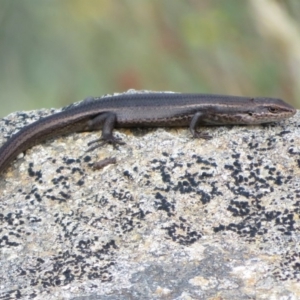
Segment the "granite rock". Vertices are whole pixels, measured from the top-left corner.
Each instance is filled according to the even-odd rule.
[[[109,145],[87,153],[87,143],[99,137],[100,132],[71,134],[53,139],[27,150],[25,155],[21,155],[0,178],[0,299],[232,299],[300,299],[300,126],[299,111],[293,118],[278,123],[256,126],[224,126],[203,128],[215,138],[209,141],[193,139],[187,128],[129,129],[115,130],[115,135],[122,138],[126,144],[115,149]],[[1,119],[0,144],[21,127],[57,110],[42,110],[30,112],[18,112]],[[92,169],[92,163],[108,157],[116,157],[117,163],[98,170]]]

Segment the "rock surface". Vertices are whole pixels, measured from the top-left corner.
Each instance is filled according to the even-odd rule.
[[[100,132],[71,134],[38,145],[26,151],[26,155],[16,160],[0,179],[0,299],[228,299],[300,299],[300,137],[299,111],[292,119],[273,124],[257,126],[228,126],[203,128],[215,137],[208,141],[192,139],[187,128],[173,129],[136,129],[116,130],[115,134],[127,143],[115,150],[109,145],[91,152],[86,152],[88,142],[99,137]],[[54,112],[54,110],[14,113],[1,120],[0,145],[13,132],[43,116]],[[108,157],[116,157],[117,163],[94,171],[91,164]]]

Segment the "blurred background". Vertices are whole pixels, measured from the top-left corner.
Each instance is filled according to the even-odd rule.
[[[16,110],[28,110],[40,108],[61,107],[89,96],[100,96],[108,93],[121,92],[131,88],[164,91],[231,94],[238,95],[280,97],[300,109],[300,0],[188,0],[184,1],[176,0],[44,0],[0,0],[0,118]]]

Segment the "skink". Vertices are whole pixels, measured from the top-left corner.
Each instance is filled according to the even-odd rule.
[[[23,128],[4,143],[0,150],[0,173],[2,173],[16,157],[20,153],[48,138],[74,132],[92,131],[102,129],[101,139],[91,143],[102,141],[100,145],[105,143],[122,144],[121,140],[113,136],[113,129],[127,127],[163,127],[188,126],[193,137],[209,139],[209,135],[196,130],[197,125],[258,124],[279,121],[293,116],[296,112],[294,108],[280,99],[270,98],[257,98],[221,95],[203,94],[157,93],[128,93],[100,98],[88,98],[78,105],[70,107],[62,111],[41,119]]]

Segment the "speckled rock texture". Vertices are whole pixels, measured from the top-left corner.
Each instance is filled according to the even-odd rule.
[[[28,150],[0,178],[0,299],[186,299],[300,299],[300,112],[292,118],[275,124],[255,126],[228,126],[203,128],[215,137],[209,141],[193,139],[187,128],[173,129],[136,129],[116,130],[115,135],[121,137],[126,144],[115,149],[109,145],[87,153],[87,143],[99,137],[100,132],[72,134],[47,141]],[[43,110],[31,112],[18,112],[0,120],[0,144],[20,128],[56,110]],[[92,169],[92,163],[108,157],[116,157],[117,163],[98,170]]]

